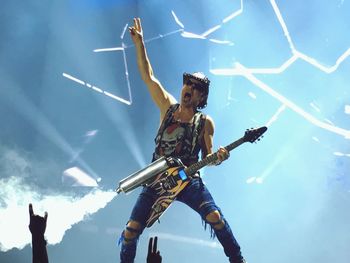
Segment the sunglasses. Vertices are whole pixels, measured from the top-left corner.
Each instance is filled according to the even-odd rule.
[[[200,83],[194,82],[190,79],[188,79],[184,81],[184,85],[187,85],[193,87],[194,89],[201,90],[203,89],[203,85]]]

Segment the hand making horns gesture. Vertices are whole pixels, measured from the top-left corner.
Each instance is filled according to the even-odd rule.
[[[29,228],[33,236],[37,237],[37,236],[41,237],[44,235],[46,228],[48,214],[46,211],[44,217],[39,216],[34,214],[32,204],[29,204],[29,209],[30,221]]]

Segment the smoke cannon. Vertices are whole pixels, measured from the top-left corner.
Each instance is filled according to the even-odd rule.
[[[171,167],[181,165],[181,161],[177,159],[169,157],[164,157],[164,156],[153,162],[146,167],[140,170],[121,180],[116,190],[115,190],[118,194],[121,192],[128,193],[138,187],[143,185],[147,185],[147,183],[151,182],[154,177],[162,173]]]

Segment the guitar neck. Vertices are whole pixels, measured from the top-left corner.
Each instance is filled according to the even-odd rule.
[[[202,168],[206,166],[211,163],[212,163],[218,160],[217,154],[213,154],[211,155],[210,155],[198,162],[186,168],[185,169],[185,173],[190,176]],[[243,137],[224,147],[227,151],[231,151],[245,142],[244,137]]]

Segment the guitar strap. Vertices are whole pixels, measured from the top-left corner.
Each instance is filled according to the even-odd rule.
[[[192,146],[191,155],[192,157],[194,153],[195,155],[195,149],[199,147],[200,149],[200,145],[198,143],[201,134],[205,124],[206,116],[201,112],[197,112],[194,117],[193,125],[192,130]]]

